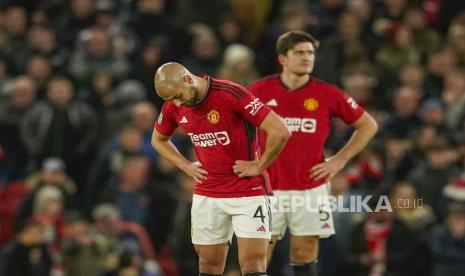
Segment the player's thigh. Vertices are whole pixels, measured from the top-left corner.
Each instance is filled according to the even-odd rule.
[[[271,242],[269,244],[267,252],[267,263],[269,263],[270,262],[273,255],[273,252],[275,248],[276,244],[282,237],[278,235],[274,235],[273,233],[271,240]]]
[[[233,232],[232,223],[232,216],[224,212],[221,208],[221,199],[202,196],[194,194],[191,212],[192,228],[192,241],[194,245],[210,245],[227,244],[231,240]]]
[[[324,184],[308,190],[294,191],[292,195],[293,199],[293,202],[297,202],[300,204],[295,204],[291,207],[291,211],[286,216],[291,236],[307,236],[328,237],[334,234],[334,225],[330,206],[328,200],[328,187]]]

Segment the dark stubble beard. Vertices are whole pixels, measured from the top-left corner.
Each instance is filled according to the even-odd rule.
[[[194,93],[193,98],[189,101],[183,104],[186,106],[191,107],[197,104],[200,100],[199,95],[199,91],[194,87],[193,86],[192,90]]]

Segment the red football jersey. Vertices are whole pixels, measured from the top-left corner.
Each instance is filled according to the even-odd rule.
[[[273,190],[300,190],[312,188],[321,185],[324,181],[314,181],[309,176],[309,170],[315,165],[324,161],[324,145],[330,131],[332,116],[340,118],[348,124],[352,124],[363,115],[364,110],[351,98],[334,86],[312,77],[307,83],[298,89],[290,90],[281,82],[280,75],[276,74],[258,81],[250,86],[249,90],[281,116],[291,132],[292,136],[278,157],[268,169]],[[261,134],[261,140],[264,141],[265,134]]]
[[[247,178],[240,178],[234,173],[232,168],[236,160],[253,160],[259,152],[257,145],[256,128],[260,125],[271,110],[245,88],[229,81],[215,79],[208,76],[203,76],[209,80],[208,92],[202,102],[192,107],[183,106],[177,107],[170,101],[165,103],[155,125],[156,130],[165,136],[171,136],[178,126],[182,128],[189,137],[194,147],[198,159],[208,173],[207,179],[195,186],[194,193],[206,196],[219,198],[253,196],[268,194],[271,190],[267,175]]]

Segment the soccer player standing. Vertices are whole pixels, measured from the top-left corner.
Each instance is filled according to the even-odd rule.
[[[326,183],[344,167],[348,161],[364,148],[377,131],[377,125],[373,118],[358,105],[354,100],[343,93],[336,87],[310,76],[314,66],[315,52],[319,42],[309,34],[301,31],[291,31],[280,36],[277,42],[278,59],[283,68],[281,73],[269,76],[251,85],[248,89],[281,116],[293,135],[275,161],[268,169],[273,190],[278,203],[273,210],[272,232],[274,241],[279,240],[289,226],[291,237],[291,264],[296,276],[316,276],[316,264],[318,252],[319,237],[329,236],[335,233],[331,213],[325,204],[319,207],[317,203],[325,203],[320,199],[329,193]],[[324,145],[330,131],[330,122],[332,117],[341,118],[344,122],[353,126],[356,130],[347,144],[332,157],[325,160],[324,153]],[[286,199],[290,205],[295,204],[289,208],[283,208]]]
[[[166,101],[155,125],[152,140],[152,144],[159,154],[173,163],[197,182],[194,191],[192,210],[192,241],[199,258],[200,275],[222,275],[228,249],[228,244],[234,232],[237,238],[239,255],[239,261],[243,275],[266,275],[267,253],[268,245],[271,238],[271,222],[269,201],[267,195],[270,190],[265,170],[277,156],[290,136],[289,130],[277,115],[240,85],[227,81],[215,79],[205,75],[199,77],[192,74],[183,66],[177,63],[168,63],[161,66],[156,72],[154,81],[157,94]],[[194,163],[183,157],[169,139],[179,125],[190,138],[199,161]],[[257,126],[267,134],[266,149],[260,159],[255,135]]]

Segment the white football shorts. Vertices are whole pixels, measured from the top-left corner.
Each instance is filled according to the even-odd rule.
[[[270,197],[272,204],[272,234],[283,237],[288,227],[291,235],[298,236],[318,236],[321,238],[327,238],[335,233],[331,208],[327,199],[329,192],[330,183],[326,183],[314,188],[306,190],[282,190],[274,191],[274,196]]]
[[[192,240],[193,244],[204,245],[209,245],[220,244],[230,242],[234,233],[237,237],[246,238],[256,238],[271,239],[271,210],[269,196],[260,196],[233,198],[215,198],[194,194],[191,212],[192,218]]]

